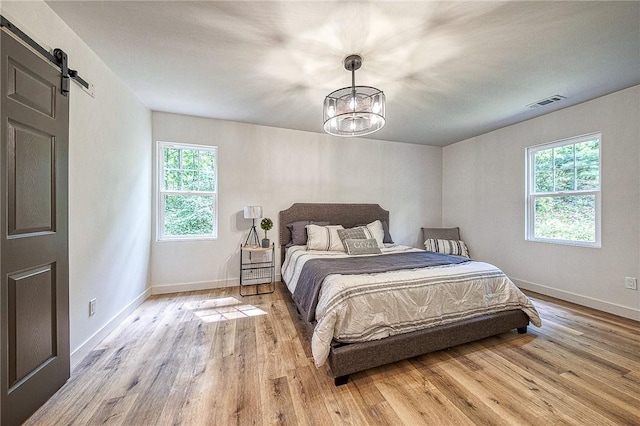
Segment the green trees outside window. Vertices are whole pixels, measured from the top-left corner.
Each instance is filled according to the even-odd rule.
[[[543,240],[591,246],[600,246],[600,154],[601,134],[593,134],[549,144],[528,148],[528,181],[527,238],[533,240]]]
[[[160,142],[158,151],[159,165],[159,195],[160,207],[158,217],[158,227],[159,239],[210,238],[217,238],[217,147],[192,145]]]

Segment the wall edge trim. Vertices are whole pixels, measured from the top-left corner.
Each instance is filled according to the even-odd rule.
[[[602,300],[586,296],[571,292],[516,278],[511,278],[514,283],[520,288],[560,299],[566,301],[612,314],[633,320],[640,321],[640,309],[636,309]]]
[[[203,281],[182,283],[164,284],[151,285],[151,295],[176,293],[183,292],[214,289],[218,288],[235,287],[239,286],[239,278],[234,278],[228,279]],[[275,280],[277,282],[281,281],[281,275],[276,273]]]

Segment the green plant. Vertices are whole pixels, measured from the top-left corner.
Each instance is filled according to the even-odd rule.
[[[267,239],[267,231],[273,228],[273,223],[271,219],[269,218],[263,218],[260,225],[261,227],[265,232],[265,239]]]

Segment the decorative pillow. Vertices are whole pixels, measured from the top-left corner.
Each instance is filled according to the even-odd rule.
[[[462,256],[469,258],[469,255],[467,247],[464,241],[458,240],[429,239],[428,239],[424,241],[426,251],[438,252],[439,253]]]
[[[383,244],[388,243],[392,244],[394,243],[390,234],[388,225],[386,221],[382,221],[383,237],[383,241],[382,239]],[[378,232],[376,222],[380,222],[379,220],[368,224],[359,224],[355,226],[362,227],[367,227],[371,226],[375,228],[369,230],[369,238],[374,238],[371,232],[372,231]],[[380,247],[384,247],[381,244]]]
[[[339,237],[343,244],[346,239],[361,240],[368,239],[366,238],[371,238],[369,234],[370,234],[366,227],[356,227],[352,228],[344,229],[339,229],[337,232]]]
[[[344,229],[342,225],[336,225],[322,226],[311,224],[306,226],[308,236],[307,245],[307,250],[339,251],[345,251],[344,246],[338,235],[337,231],[340,229]]]
[[[318,225],[323,226],[329,225],[329,222],[299,221],[285,225],[289,230],[291,234],[291,241],[286,246],[297,245],[306,245],[308,237],[307,232],[305,227],[310,224],[314,224]]]
[[[369,238],[375,238],[378,244],[378,248],[384,247],[384,233],[383,226],[380,220],[377,220],[373,222],[366,225],[366,227],[369,231],[371,235]]]
[[[370,239],[345,239],[343,242],[347,252],[350,255],[380,254],[382,253],[375,238]]]
[[[393,244],[394,242],[392,239],[392,238],[389,231],[389,227],[386,221],[384,221],[382,222],[383,230],[384,234],[383,243],[388,243]]]
[[[461,240],[460,236],[459,227],[447,228],[430,228],[422,227],[423,240],[432,239],[455,240]]]

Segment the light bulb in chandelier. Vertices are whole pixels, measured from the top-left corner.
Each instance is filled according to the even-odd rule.
[[[355,96],[356,95],[352,96],[350,101],[349,103],[349,107],[350,109],[355,111],[357,107],[357,100]]]

